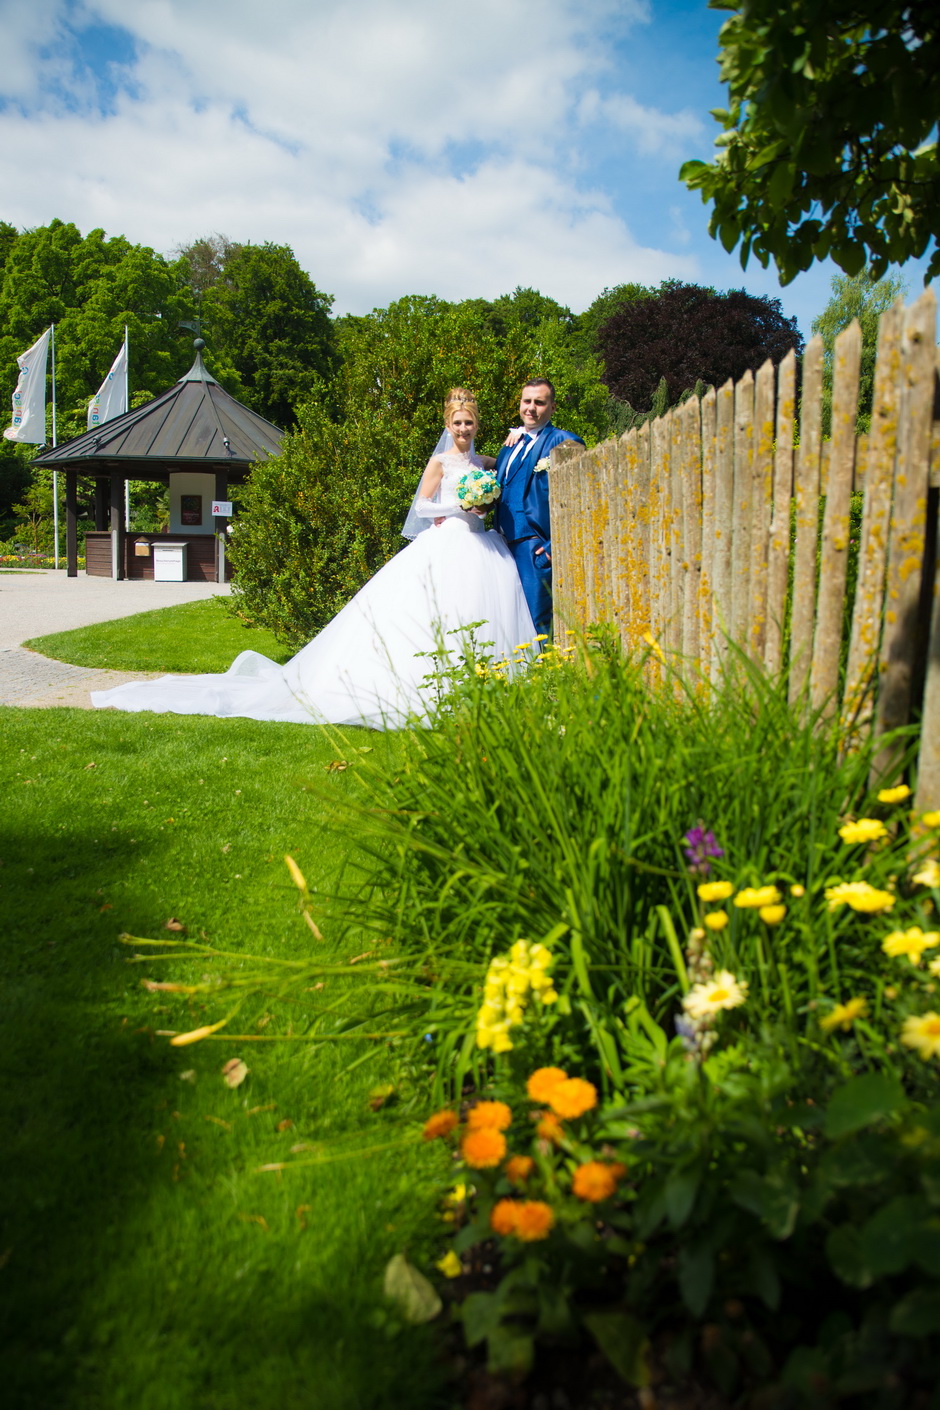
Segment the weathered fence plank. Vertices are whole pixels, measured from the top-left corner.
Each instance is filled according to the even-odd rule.
[[[833,368],[832,435],[821,550],[819,595],[811,677],[811,702],[814,709],[830,715],[836,710],[847,574],[850,511],[855,451],[855,425],[857,416],[861,351],[861,328],[854,320],[835,340]]]
[[[790,547],[790,516],[793,487],[795,392],[796,358],[792,349],[781,362],[778,372],[778,384],[773,489],[773,516],[768,554],[767,618],[764,661],[769,672],[774,676],[783,668],[783,648]]]
[[[713,560],[714,582],[711,640],[711,665],[713,682],[718,680],[727,652],[726,635],[731,629],[732,547],[732,520],[734,485],[734,385],[730,379],[718,390],[716,416],[716,467],[714,517],[714,549]]]
[[[798,700],[804,691],[811,667],[816,591],[816,564],[820,476],[821,410],[823,363],[823,342],[818,335],[809,342],[804,357],[800,421],[800,440],[795,477],[796,535],[791,621],[789,696],[791,702]]]
[[[873,713],[873,689],[880,640],[892,495],[900,413],[901,357],[901,335],[904,311],[901,297],[880,319],[870,434],[867,442],[862,482],[864,498],[858,574],[842,708],[843,732],[860,732],[868,727]]]
[[[686,578],[683,611],[683,652],[689,664],[696,667],[700,664],[701,612],[700,578],[701,574],[701,539],[703,502],[702,485],[702,421],[698,397],[691,397],[684,406],[683,467],[683,545],[684,569]]]
[[[926,472],[932,427],[936,352],[936,298],[929,288],[906,313],[901,341],[901,415],[893,499],[875,732],[878,736],[907,722],[911,700],[914,634],[920,591],[920,567],[923,557],[928,485]],[[889,747],[880,752],[873,766],[874,777],[882,776],[890,767],[894,753]]]
[[[748,370],[734,388],[734,477],[732,521],[732,553],[731,634],[736,643],[746,646],[750,593],[754,434],[754,375]]]
[[[773,500],[772,495],[774,429],[774,394],[775,374],[773,364],[768,359],[759,370],[755,381],[754,446],[752,481],[752,511],[749,609],[745,635],[749,652],[757,661],[763,658],[766,637],[768,553]]]
[[[717,402],[714,388],[709,388],[702,400],[701,408],[702,426],[702,500],[701,567],[699,590],[700,612],[700,669],[706,679],[711,676],[715,541],[716,415]]]

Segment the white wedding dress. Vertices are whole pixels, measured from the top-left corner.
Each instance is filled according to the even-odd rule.
[[[481,463],[475,455],[452,451],[442,454],[443,475],[436,512],[446,516],[440,525],[430,525],[388,562],[312,641],[282,667],[255,651],[242,651],[225,674],[170,675],[151,682],[128,683],[90,696],[95,707],[294,722],[398,728],[413,720],[426,721],[437,694],[424,678],[441,667],[439,661],[424,655],[445,645],[454,660],[459,660],[468,625],[482,623],[472,634],[479,650],[495,659],[513,660],[516,646],[533,640],[534,628],[514,562],[500,534],[485,529],[482,518],[459,508],[455,490],[460,476]]]

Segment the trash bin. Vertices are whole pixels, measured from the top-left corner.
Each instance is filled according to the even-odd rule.
[[[174,543],[153,543],[154,581],[182,582],[187,580],[186,567],[186,551],[188,546],[186,542]]]

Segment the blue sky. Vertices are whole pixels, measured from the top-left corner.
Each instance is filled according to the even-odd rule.
[[[521,285],[536,287],[579,312],[607,285],[672,277],[776,296],[805,332],[828,298],[832,267],[816,268],[782,290],[773,271],[741,266],[707,235],[708,210],[676,178],[683,159],[710,156],[717,127],[708,110],[724,103],[715,59],[722,14],[688,0],[321,0],[44,0],[0,0],[4,59],[0,68],[0,215],[22,229],[58,217],[170,251],[196,237],[219,231],[234,240],[290,244],[320,289],[334,295],[336,312],[364,312],[408,293],[492,297]],[[921,285],[922,269],[905,270],[912,293]]]

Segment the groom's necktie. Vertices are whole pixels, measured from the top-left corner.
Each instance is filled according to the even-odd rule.
[[[536,437],[528,432],[524,432],[520,440],[513,449],[506,465],[504,475],[508,478],[510,470],[517,461],[521,462]]]

